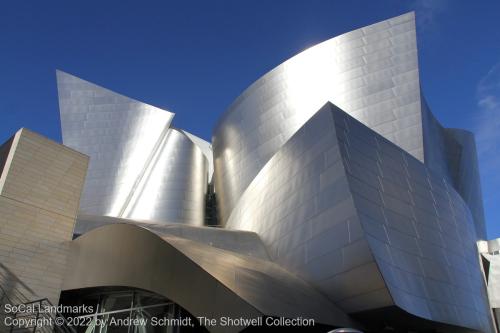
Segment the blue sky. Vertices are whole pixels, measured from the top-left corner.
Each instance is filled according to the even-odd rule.
[[[469,129],[476,132],[489,238],[500,237],[500,79],[500,1],[408,0],[293,1],[289,0],[219,1],[49,1],[3,1],[0,6],[0,143],[21,127],[27,127],[60,142],[60,133],[55,76],[55,69],[63,70],[123,94],[176,113],[174,125],[209,140],[215,122],[228,106],[246,87],[265,73],[288,58],[317,43],[340,34],[415,9],[417,17],[419,57],[422,88],[432,110],[444,126]]]

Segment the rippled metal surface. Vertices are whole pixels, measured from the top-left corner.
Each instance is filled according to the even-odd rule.
[[[256,233],[237,230],[232,230],[220,228],[193,226],[182,224],[174,224],[156,223],[149,221],[127,219],[102,216],[78,215],[74,231],[75,236],[79,236],[97,228],[107,225],[114,224],[132,224],[166,235],[171,235],[194,241],[218,248],[266,260],[270,260],[266,250],[260,238]]]
[[[252,231],[259,235],[266,247],[265,251],[252,241],[238,248],[239,237],[228,241],[229,235],[219,230],[199,232],[191,227],[162,229],[161,221],[202,225],[205,195],[213,171],[210,144],[188,133],[169,127],[173,114],[129,99],[64,73],[58,73],[62,125],[64,143],[91,156],[89,175],[82,202],[82,213],[161,222],[146,226],[183,254],[173,256],[176,263],[196,262],[196,269],[189,268],[195,283],[204,283],[213,277],[234,293],[222,294],[247,312],[249,303],[264,314],[281,307],[295,311],[284,304],[301,297],[308,302],[316,300],[316,288],[332,302],[348,313],[394,306],[423,319],[488,332],[493,331],[485,287],[478,260],[476,240],[485,238],[484,218],[474,140],[470,132],[442,127],[432,114],[420,91],[414,14],[410,13],[341,35],[311,48],[283,63],[254,83],[232,104],[215,129],[213,138],[215,190],[221,222],[229,229]],[[305,281],[306,289],[292,295],[276,281],[282,279],[297,287],[286,272],[276,273],[277,264]],[[186,265],[176,267],[185,276]],[[280,299],[269,298],[277,289]],[[329,100],[341,108],[328,104],[317,112]],[[134,238],[135,230],[123,236]],[[160,251],[164,245],[153,248]]]
[[[302,127],[279,151],[266,165],[256,177],[240,200],[227,223],[226,227],[231,229],[252,231],[259,234],[267,248],[272,260],[309,282],[348,312],[355,312],[392,305],[391,299],[365,238],[351,194],[334,128],[334,122],[329,105]]]
[[[485,332],[494,332],[491,320],[489,306],[476,246],[477,236],[473,217],[468,206],[451,183],[444,177],[369,129],[356,122],[345,114],[337,112],[334,116],[339,144],[345,148],[343,156],[351,191],[366,238],[395,304],[404,310],[417,316],[435,321],[476,329]]]
[[[239,318],[255,318],[264,316],[313,318],[316,322],[332,325],[336,327],[352,327],[356,325],[334,304],[308,284],[272,262],[221,249],[198,242],[173,236],[168,231],[163,233],[161,227],[154,230],[147,230],[134,225],[116,224],[102,227],[91,231],[73,241],[71,247],[71,259],[63,289],[76,289],[99,286],[126,286],[144,289],[160,294],[180,305],[193,315],[217,319],[222,317]],[[215,332],[240,332],[245,326],[223,326],[218,319],[218,324],[207,328]],[[230,232],[220,232],[230,237]]]
[[[425,164],[429,168],[449,182],[461,196],[467,204],[472,214],[474,221],[476,234],[479,239],[486,240],[486,230],[482,198],[481,184],[474,135],[470,132],[460,129],[456,129],[444,128],[433,115],[422,95],[422,112]]]
[[[214,131],[213,139],[215,170],[215,181],[220,216],[224,223],[243,192],[263,166],[279,149],[321,106],[330,101],[419,159],[423,161],[422,123],[420,113],[420,93],[414,13],[409,13],[335,37],[304,51],[280,65],[254,83],[230,106]]]
[[[331,101],[352,116],[426,164],[432,170],[450,181],[468,204],[474,218],[478,239],[486,239],[485,225],[479,174],[473,136],[460,130],[445,129],[434,117],[420,91],[420,86],[414,13],[404,15],[347,33],[314,46],[283,63],[251,85],[228,109],[215,130],[213,138],[216,175],[215,188],[219,199],[218,208],[221,222],[225,223],[244,191],[264,165],[295,132],[308,119],[327,101]]]
[[[196,225],[202,225],[204,221],[204,207],[208,173],[208,162],[201,148],[185,132],[170,128],[173,113],[128,98],[58,70],[57,75],[63,140],[64,144],[90,156],[90,164],[80,207],[82,213],[89,214],[184,223]]]
[[[158,148],[155,155],[148,164],[140,180],[132,191],[128,202],[120,217],[157,221],[167,221],[173,223],[182,223],[194,225],[204,225],[205,196],[207,188],[208,163],[202,151],[181,131],[174,129],[168,129],[165,138]]]
[[[422,318],[492,333],[488,301],[478,258],[474,222],[468,206],[449,182],[403,150],[332,105],[326,105],[294,135],[262,169],[245,192],[227,223],[228,228],[257,232],[261,236],[273,260],[312,284],[347,312],[351,313],[393,305]]]

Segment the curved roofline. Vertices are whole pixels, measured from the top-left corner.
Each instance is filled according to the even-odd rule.
[[[194,315],[215,318],[222,316],[253,318],[261,316],[278,316],[293,318],[300,316],[312,318],[319,323],[336,326],[355,326],[349,317],[324,296],[318,292],[305,282],[272,262],[247,256],[230,251],[215,248],[193,241],[169,235],[162,235],[155,231],[129,224],[114,224],[92,230],[71,242],[67,271],[62,290],[70,290],[103,286],[125,286],[138,288],[155,292],[175,302]],[[289,297],[285,300],[278,296],[285,292]],[[238,331],[245,327],[233,327],[233,331]]]
[[[270,74],[296,57],[301,55],[323,44],[331,41],[331,40],[345,35],[361,29],[368,28],[374,25],[378,24],[387,20],[397,18],[402,16],[411,15],[415,16],[415,11],[409,11],[397,16],[393,17],[386,18],[371,24],[367,26],[362,26],[354,29],[332,37],[328,39],[313,45],[291,56],[258,78],[254,81],[237,96],[227,107],[223,114],[219,118],[213,128],[212,133],[212,139],[218,129],[230,113],[230,109],[235,105],[236,105],[246,92],[250,91],[257,83]]]

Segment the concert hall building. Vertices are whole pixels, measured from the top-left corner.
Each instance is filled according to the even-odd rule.
[[[23,128],[0,148],[0,279],[4,304],[26,304],[30,302],[91,309],[86,313],[64,314],[65,322],[52,328],[60,332],[229,332],[289,329],[324,332],[346,327],[365,332],[497,332],[496,312],[500,306],[500,241],[487,241],[474,134],[461,129],[446,128],[436,119],[422,94],[414,13],[408,13],[324,41],[283,62],[252,84],[231,104],[213,129],[211,143],[171,124],[175,114],[119,94],[62,71],[56,71],[62,134],[62,145]],[[104,321],[109,318],[150,321],[141,326],[115,328]],[[170,325],[152,325],[152,318],[170,319]],[[61,314],[36,312],[36,316],[60,318]]]

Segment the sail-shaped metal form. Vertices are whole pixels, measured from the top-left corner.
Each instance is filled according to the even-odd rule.
[[[170,127],[174,114],[165,110],[131,99],[66,73],[58,71],[57,75],[62,132],[64,144],[90,156],[90,164],[80,207],[81,213],[87,214],[184,223],[196,225],[203,224],[208,172],[208,162],[201,148],[183,132]]]
[[[152,291],[164,296],[187,309],[190,313],[198,317],[217,318],[257,318],[261,316],[271,316],[289,318],[301,317],[312,318],[318,323],[340,327],[353,325],[353,321],[323,295],[302,280],[272,262],[184,238],[174,236],[160,228],[148,229],[128,224],[114,224],[95,229],[75,240],[72,244],[70,269],[64,284],[65,289],[100,286],[129,286]],[[215,325],[207,328],[213,332],[239,332],[247,326],[244,321],[237,325],[223,325],[219,319]],[[221,231],[228,237],[232,234],[237,237],[245,232]],[[96,268],[95,274],[88,274],[89,265]],[[148,255],[145,260],[143,253]]]
[[[329,39],[287,60],[255,82],[236,99],[215,127],[211,144],[187,132],[171,127],[173,113],[128,98],[63,72],[57,72],[63,143],[91,157],[72,248],[72,266],[66,278],[66,289],[124,286],[146,289],[172,299],[193,314],[222,314],[225,309],[238,316],[254,315],[263,317],[307,315],[328,326],[353,325],[377,332],[390,327],[398,331],[495,332],[476,242],[486,237],[474,136],[465,130],[444,128],[432,113],[421,91],[414,13],[408,13]],[[201,227],[206,219],[214,226],[217,207],[220,228]],[[212,327],[212,331],[226,331],[221,327]],[[95,263],[97,272],[88,269]]]
[[[238,97],[228,109],[213,132],[215,176],[215,189],[219,198],[218,207],[221,222],[225,223],[245,190],[266,163],[301,126],[323,105],[329,101],[432,168],[442,177],[451,180],[456,189],[465,197],[480,193],[479,177],[464,179],[460,174],[467,170],[477,170],[476,160],[467,160],[468,166],[457,160],[465,144],[459,142],[434,119],[421,94],[418,61],[415,18],[412,12],[346,33],[314,46],[291,58],[275,68],[254,83]],[[467,200],[474,215],[478,237],[485,239],[484,217],[481,199],[476,196]],[[474,146],[474,139],[466,138],[466,146]]]
[[[302,127],[264,166],[242,196],[226,225],[230,229],[252,231],[260,235],[269,252],[271,259],[313,285],[348,313],[361,313],[378,309],[398,308],[418,318],[489,333],[493,330],[487,296],[477,250],[474,220],[466,203],[450,183],[409,154],[331,104],[327,104]]]

